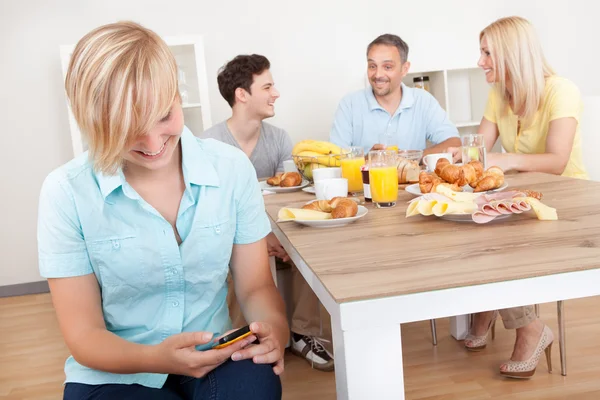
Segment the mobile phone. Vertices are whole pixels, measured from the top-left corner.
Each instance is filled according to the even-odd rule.
[[[247,337],[251,335],[252,333],[250,329],[249,325],[230,333],[223,337],[219,339],[217,343],[212,349],[220,349],[226,347]]]

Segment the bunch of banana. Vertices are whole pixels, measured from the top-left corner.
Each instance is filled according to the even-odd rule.
[[[338,146],[332,143],[324,141],[308,140],[302,140],[295,145],[292,151],[292,155],[299,155],[300,152],[307,151],[318,153],[321,155],[337,154],[341,154],[341,148]]]
[[[342,151],[340,147],[330,142],[311,140],[304,140],[297,143],[292,150],[292,154],[299,168],[310,168],[311,171],[322,166],[329,167],[340,167],[340,155]],[[318,167],[310,164],[317,164],[320,166]]]

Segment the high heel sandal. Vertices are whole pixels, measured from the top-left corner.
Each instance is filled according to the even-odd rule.
[[[499,311],[495,310],[492,318],[490,321],[487,329],[485,335],[481,336],[477,336],[470,334],[467,335],[464,342],[465,348],[470,351],[475,351],[473,352],[481,351],[486,348],[487,344],[487,337],[491,328],[492,332],[492,340],[495,339],[495,326]],[[468,340],[471,344],[467,345]]]
[[[545,325],[542,334],[535,350],[531,357],[524,361],[514,361],[510,360],[506,363],[507,367],[507,371],[500,371],[501,375],[512,378],[521,379],[526,379],[531,378],[534,374],[540,358],[543,352],[545,352],[548,366],[548,372],[552,373],[551,350],[554,338],[553,334],[549,327]]]

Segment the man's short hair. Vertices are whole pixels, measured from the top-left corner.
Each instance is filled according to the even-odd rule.
[[[398,49],[402,63],[405,63],[407,60],[409,49],[407,43],[402,40],[399,36],[392,34],[383,34],[378,37],[369,44],[367,50],[367,55],[372,47],[376,45],[385,45],[394,46]]]
[[[254,80],[254,75],[259,75],[270,68],[270,63],[268,59],[261,55],[254,54],[250,55],[238,55],[222,67],[219,72],[217,78],[219,90],[221,94],[232,108],[235,102],[235,89],[242,88],[251,93],[250,87]]]

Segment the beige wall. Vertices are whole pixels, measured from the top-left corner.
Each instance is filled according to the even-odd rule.
[[[492,20],[502,16],[517,14],[530,18],[538,28],[549,60],[561,74],[574,80],[586,95],[600,95],[600,79],[596,73],[598,24],[588,3],[583,1],[530,1],[432,0],[423,2],[389,1],[323,1],[309,0],[301,2],[274,1],[156,1],[134,0],[126,1],[34,0],[24,2],[0,1],[0,122],[3,154],[0,158],[0,174],[2,225],[0,240],[0,286],[38,280],[36,238],[37,201],[41,182],[49,172],[70,159],[71,151],[65,102],[62,87],[58,45],[74,43],[87,32],[98,25],[122,19],[134,19],[162,35],[201,34],[205,36],[206,55],[213,123],[228,117],[229,108],[218,92],[215,79],[218,67],[238,53],[258,52],[267,55],[273,64],[272,72],[282,96],[277,103],[277,115],[272,122],[287,129],[295,140],[308,137],[326,139],[337,103],[343,94],[362,87],[365,69],[364,48],[378,34],[389,32],[400,34],[411,46],[410,58],[417,69],[437,69],[475,66],[478,56],[478,31]]]

